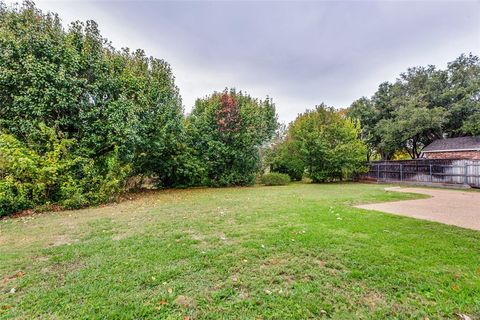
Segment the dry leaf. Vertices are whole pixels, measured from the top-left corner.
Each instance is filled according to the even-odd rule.
[[[455,314],[459,319],[464,320],[472,320],[470,316],[464,314],[458,313]]]
[[[172,292],[173,294],[173,289],[172,288],[168,288],[167,291],[167,292],[171,294]]]

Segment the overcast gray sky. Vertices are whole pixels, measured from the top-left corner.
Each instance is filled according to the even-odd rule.
[[[92,19],[98,22],[102,34],[117,47],[142,48],[150,55],[167,60],[172,66],[187,112],[192,108],[195,99],[227,87],[235,87],[258,97],[271,96],[276,104],[280,120],[288,122],[294,119],[297,114],[322,102],[335,107],[345,107],[360,96],[370,96],[382,81],[392,81],[409,66],[433,64],[442,67],[463,53],[480,54],[480,1],[381,1],[345,1],[341,2],[311,1],[307,2],[243,1],[184,2],[138,1],[37,1],[38,8],[59,13],[65,25],[74,20]]]

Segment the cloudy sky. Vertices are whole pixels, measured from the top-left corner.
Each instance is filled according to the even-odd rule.
[[[172,66],[187,112],[191,109],[196,98],[227,87],[235,87],[258,97],[271,96],[276,104],[280,120],[288,122],[297,114],[322,102],[335,107],[345,107],[358,97],[371,95],[382,81],[393,81],[406,67],[431,64],[443,67],[462,53],[480,54],[480,1],[381,1],[310,1],[306,2],[244,1],[177,2],[173,1],[46,1],[36,0],[36,4],[42,9],[59,13],[65,25],[74,20],[92,19],[98,22],[103,35],[117,47],[143,48],[147,54],[167,60]]]

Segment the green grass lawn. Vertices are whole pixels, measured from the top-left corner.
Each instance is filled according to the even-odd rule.
[[[455,312],[466,314],[474,319],[480,317],[480,232],[392,215],[352,208],[352,204],[416,198],[420,195],[385,192],[382,185],[356,184],[293,184],[288,186],[216,189],[171,190],[148,193],[133,200],[98,208],[42,214],[0,221],[0,319],[43,319],[302,319],[322,317],[340,319],[433,319],[456,318]]]

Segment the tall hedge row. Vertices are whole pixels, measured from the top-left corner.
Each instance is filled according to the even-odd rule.
[[[132,177],[138,182],[147,177],[161,187],[204,185],[218,186],[251,184],[258,168],[258,147],[270,138],[276,124],[275,108],[270,100],[258,101],[244,94],[231,91],[216,93],[208,98],[198,101],[191,115],[185,117],[179,93],[169,64],[162,60],[146,56],[142,50],[114,49],[100,33],[95,21],[75,22],[65,29],[57,15],[43,12],[28,1],[19,6],[8,7],[0,1],[0,216],[23,209],[54,204],[72,208],[111,200],[131,185]]]

